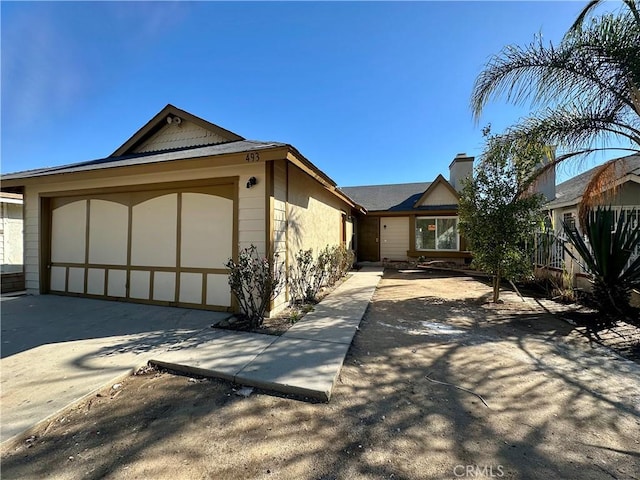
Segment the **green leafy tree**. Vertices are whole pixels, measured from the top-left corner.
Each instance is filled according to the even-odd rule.
[[[527,161],[515,161],[514,154],[517,150],[509,146],[498,142],[495,137],[489,137],[485,151],[473,177],[467,180],[463,187],[459,204],[459,222],[460,230],[469,243],[469,248],[474,256],[473,262],[475,266],[493,276],[493,303],[499,300],[500,284],[503,279],[515,280],[529,273],[532,267],[531,256],[527,246],[534,230],[541,220],[540,208],[543,202],[541,195],[528,192],[531,165],[539,164],[544,154],[544,149],[531,149]]]
[[[541,36],[525,47],[510,45],[491,58],[476,80],[470,104],[477,120],[487,103],[501,97],[514,104],[529,103],[534,110],[532,114],[506,130],[494,143],[556,145],[561,153],[555,160],[533,174],[539,174],[570,158],[582,158],[589,153],[608,149],[609,141],[615,138],[622,141],[619,150],[640,153],[640,17],[638,0],[624,0],[617,11],[594,16],[594,8],[603,2],[595,0],[588,3],[558,45],[544,43]],[[584,197],[585,209],[601,200],[602,185],[609,182],[614,167],[612,163],[597,171]]]
[[[591,297],[600,314],[599,320],[592,327],[599,328],[612,326],[619,315],[626,316],[630,311],[630,294],[632,288],[640,288],[640,257],[633,259],[633,253],[640,244],[640,225],[636,220],[636,212],[619,216],[617,222],[612,207],[599,207],[589,212],[581,233],[570,225],[563,224],[564,231],[575,252],[565,246],[566,251],[587,271],[592,275],[593,291]]]

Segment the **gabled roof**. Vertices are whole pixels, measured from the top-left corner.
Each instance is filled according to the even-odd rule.
[[[440,185],[444,186],[453,195],[456,200],[459,199],[459,194],[443,176],[440,173],[433,182],[429,186],[424,192],[420,198],[415,202],[414,207],[415,208],[421,207],[423,203],[436,188]]]
[[[37,178],[55,175],[94,171],[123,167],[146,165],[203,158],[219,156],[275,149],[280,149],[281,158],[289,161],[323,184],[325,188],[348,204],[358,209],[363,208],[338,189],[335,182],[291,145],[286,143],[248,140],[233,133],[168,104],[165,108],[113,153],[108,157],[71,164],[10,173],[2,176],[3,190],[13,190],[24,186],[26,181],[37,182]],[[182,135],[180,128],[186,124],[190,127],[187,133],[197,132],[197,136]],[[204,145],[192,144],[203,138],[208,143]],[[205,137],[199,136],[203,130],[214,133]],[[176,124],[173,116],[177,116],[182,120]],[[167,133],[167,126],[172,127],[171,131]],[[173,121],[168,123],[167,116]],[[172,144],[174,148],[165,148]]]
[[[116,157],[112,156],[78,163],[11,173],[2,176],[3,181],[36,177],[58,174],[73,173],[94,170],[165,162],[203,157],[254,151],[280,147],[288,147],[287,144],[276,142],[263,142],[247,140],[193,148],[184,148],[170,151],[146,153]]]
[[[421,182],[419,183],[393,184],[362,186],[343,187],[340,189],[358,204],[364,207],[370,212],[380,211],[393,212],[420,211],[425,211],[441,209],[456,209],[458,205],[428,206],[415,207],[416,204],[428,189],[432,183],[430,182]]]
[[[415,202],[428,187],[431,183],[407,183],[403,184],[371,185],[365,186],[341,187],[341,190],[357,203],[370,211],[407,210],[412,209]]]
[[[579,203],[579,202],[586,187],[600,165],[593,168],[557,185],[555,199],[545,205],[548,208],[555,208],[559,206],[567,206]],[[615,160],[619,167],[619,173],[618,177],[621,179],[628,175],[633,175],[640,176],[640,155],[632,155]]]
[[[168,103],[164,108],[117,149],[109,157],[118,157],[129,154],[136,153],[136,149],[143,144],[162,129],[168,127],[167,120],[168,118],[172,119],[176,117],[183,121],[187,121],[192,123],[203,129],[208,131],[217,136],[217,140],[215,143],[221,143],[245,140],[241,136],[198,117],[186,111],[180,109]],[[204,144],[214,143],[210,141]]]

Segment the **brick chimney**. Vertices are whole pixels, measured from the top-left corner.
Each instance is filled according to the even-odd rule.
[[[474,157],[467,156],[466,153],[458,153],[452,162],[449,167],[450,173],[449,178],[449,182],[456,191],[460,192],[463,186],[462,184],[464,179],[472,176],[473,172],[473,167]]]

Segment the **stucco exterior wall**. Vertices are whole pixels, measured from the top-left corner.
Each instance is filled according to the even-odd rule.
[[[2,215],[2,221],[0,227],[0,234],[1,238],[0,245],[0,263],[3,267],[3,272],[7,273],[12,272],[21,271],[23,262],[23,205],[12,203],[1,203]]]
[[[409,234],[410,224],[409,217],[380,217],[380,253],[381,259],[387,259],[393,261],[405,261],[407,258],[407,252],[410,248],[410,241]]]
[[[238,220],[239,235],[238,240],[238,247],[242,249],[252,244],[256,245],[261,254],[265,254],[265,166],[262,162],[237,165],[216,167],[190,168],[186,167],[180,170],[129,175],[115,174],[105,170],[101,178],[78,179],[43,183],[36,185],[26,185],[25,190],[25,221],[24,225],[25,237],[25,278],[27,291],[32,294],[38,294],[40,289],[39,278],[39,237],[40,194],[60,191],[63,197],[65,191],[126,186],[133,186],[147,184],[225,177],[239,177]],[[244,187],[250,176],[254,176],[259,180],[256,185],[249,189]]]
[[[315,253],[327,246],[339,245],[342,241],[341,234],[342,213],[349,213],[350,207],[345,203],[325,189],[321,184],[294,166],[290,164],[288,183],[288,206],[287,210],[288,224],[288,254],[291,259],[299,249],[312,249]]]

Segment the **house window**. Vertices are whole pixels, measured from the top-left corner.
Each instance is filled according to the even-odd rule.
[[[564,213],[563,216],[563,223],[572,231],[576,231],[576,220],[573,213],[569,212],[570,213]]]
[[[416,244],[416,250],[459,250],[459,237],[457,227],[458,220],[457,217],[420,217],[416,219],[416,230],[415,234]]]

